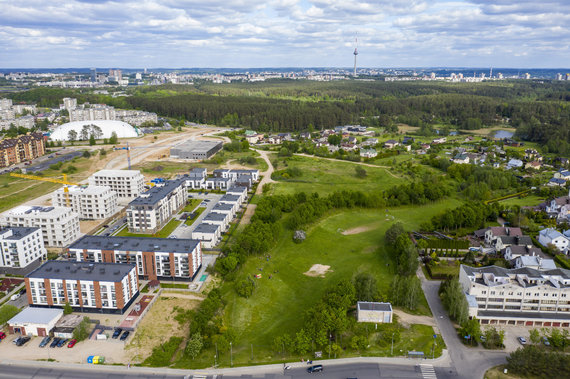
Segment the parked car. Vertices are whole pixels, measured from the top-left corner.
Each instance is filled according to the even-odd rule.
[[[113,339],[117,339],[120,335],[122,333],[122,329],[120,328],[116,328],[112,336]]]
[[[39,347],[42,348],[49,344],[51,340],[51,337],[49,336],[45,336],[47,337],[43,337],[45,338],[40,342]]]
[[[545,336],[543,336],[543,344],[546,346],[550,346],[550,343],[547,337]]]
[[[121,336],[120,339],[121,341],[125,341],[128,337],[130,333],[129,331],[125,331]]]
[[[520,344],[525,345],[527,342],[526,338],[522,337],[518,337],[518,342],[519,340]]]
[[[64,346],[68,340],[69,339],[66,339],[62,338],[57,345],[58,348],[60,348]]]
[[[69,348],[73,348],[77,342],[77,340],[75,339],[71,339],[68,344],[67,347]]]
[[[20,293],[17,293],[11,296],[11,300],[14,301],[20,298],[21,294],[20,296]]]
[[[19,295],[20,293],[20,296],[25,294],[26,292],[26,288],[22,288],[24,289],[20,290]]]
[[[0,332],[0,340],[4,340],[2,339],[6,338],[6,334],[4,332]]]
[[[49,347],[51,348],[55,348],[57,346],[61,339],[56,337],[57,338],[54,338]]]
[[[309,373],[322,372],[323,370],[323,366],[321,365],[314,365],[307,368],[307,372]]]
[[[18,337],[15,341],[17,341],[18,342],[15,342],[16,346],[21,346],[25,344],[32,339],[30,338],[32,337],[24,336],[20,336],[22,337]]]

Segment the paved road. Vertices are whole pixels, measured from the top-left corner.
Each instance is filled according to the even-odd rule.
[[[223,195],[220,194],[208,193],[208,195],[195,193],[190,193],[194,199],[199,199],[208,200],[203,202],[206,206],[206,208],[193,223],[193,224],[189,226],[184,223],[180,224],[170,235],[170,236],[178,238],[186,238],[190,239],[193,231],[211,211],[212,209]]]
[[[486,350],[482,348],[470,348],[463,345],[457,336],[456,331],[443,306],[439,297],[438,292],[440,281],[427,281],[420,268],[418,271],[418,275],[422,281],[422,287],[431,310],[435,318],[436,322],[448,349],[451,361],[449,367],[440,367],[439,372],[443,375],[440,377],[483,378],[484,374],[489,368],[506,363],[507,352]]]
[[[140,378],[182,378],[185,376],[178,374],[149,373],[139,372],[135,372],[129,373],[128,371],[120,372],[112,372],[100,371],[93,367],[87,367],[80,369],[64,368],[60,368],[54,365],[54,367],[36,367],[22,366],[2,365],[0,368],[0,378],[19,378],[50,379],[54,378],[69,379],[97,379]]]

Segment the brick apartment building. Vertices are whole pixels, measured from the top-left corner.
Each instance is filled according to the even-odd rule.
[[[42,133],[32,133],[16,138],[0,140],[0,167],[7,167],[11,165],[34,159],[45,154],[45,139]]]

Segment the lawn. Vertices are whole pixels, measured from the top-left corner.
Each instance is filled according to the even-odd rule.
[[[206,209],[207,208],[201,207],[197,207],[195,211],[193,217],[190,217],[186,219],[185,224],[191,226],[194,222]]]
[[[436,264],[431,266],[430,267],[432,274],[437,277],[437,275],[448,275],[459,276],[459,265],[456,264],[454,260],[447,260],[443,259],[439,262],[436,262]]]
[[[202,200],[200,199],[191,198],[190,200],[189,198],[189,203],[178,213],[187,212],[192,212],[198,205],[202,203]]]
[[[536,206],[540,204],[546,200],[546,199],[540,197],[535,195],[527,195],[529,196],[520,197],[516,197],[505,200],[500,201],[499,203],[506,206],[510,205],[527,206]]]
[[[175,219],[170,220],[160,231],[154,234],[145,234],[129,233],[127,226],[121,229],[115,236],[130,237],[150,237],[167,238],[182,222]]]
[[[275,194],[292,194],[298,192],[303,192],[310,193],[317,192],[321,195],[325,195],[335,191],[350,190],[359,190],[365,192],[383,190],[406,182],[407,178],[397,174],[393,174],[384,168],[360,166],[366,170],[367,174],[366,178],[358,178],[355,173],[356,164],[348,161],[333,161],[317,158],[294,156],[286,159],[287,167],[283,164],[283,159],[279,159],[279,164],[276,170],[280,170],[290,167],[298,167],[302,172],[301,176],[285,180],[281,180],[274,184],[272,191]]]
[[[307,231],[307,240],[300,244],[293,243],[290,231],[284,231],[276,247],[270,252],[271,258],[253,257],[246,261],[238,273],[238,277],[262,274],[262,279],[256,279],[257,286],[252,296],[247,299],[237,296],[232,283],[224,282],[221,287],[226,303],[225,324],[237,333],[237,341],[234,345],[234,364],[250,364],[251,344],[258,354],[254,354],[254,362],[271,361],[280,357],[274,357],[270,347],[274,338],[286,333],[292,334],[302,328],[303,313],[322,297],[327,288],[345,278],[351,278],[360,272],[369,272],[375,276],[382,294],[387,294],[394,274],[393,265],[387,253],[383,248],[385,230],[396,221],[401,221],[407,229],[413,229],[433,215],[459,204],[455,199],[428,205],[420,208],[404,207],[390,209],[387,217],[384,210],[367,210],[357,209],[333,212],[318,222]],[[331,270],[323,277],[311,277],[304,275],[314,264],[329,265]],[[426,301],[422,298],[418,314],[430,314]],[[419,344],[413,348],[422,349],[423,345]],[[355,233],[346,235],[342,231]]]

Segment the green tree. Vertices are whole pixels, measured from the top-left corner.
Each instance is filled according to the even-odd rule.
[[[328,136],[328,143],[331,145],[340,145],[342,138],[340,135],[334,134],[332,134]]]
[[[529,333],[529,336],[531,343],[535,344],[539,344],[542,342],[542,338],[538,329],[531,329]]]
[[[377,281],[371,274],[362,272],[358,274],[353,278],[352,282],[354,286],[356,293],[356,301],[373,301],[377,299],[378,295]]]
[[[240,280],[235,284],[236,291],[240,297],[248,298],[252,295],[255,288],[255,282],[249,277],[247,277]]]
[[[388,229],[385,233],[385,239],[386,243],[390,246],[394,246],[396,243],[397,238],[405,232],[404,227],[403,229],[403,224],[399,222],[396,222],[388,228]]]
[[[188,341],[185,349],[185,353],[191,357],[193,359],[195,359],[200,353],[202,349],[203,345],[203,339],[200,333],[194,333]]]
[[[84,340],[89,337],[90,321],[88,317],[84,317],[80,324],[77,326],[73,332],[73,338],[77,340],[79,342]]]
[[[300,331],[296,333],[295,342],[295,348],[298,353],[302,355],[307,353],[310,350],[311,346],[311,339],[307,332],[306,333],[305,329],[301,329]]]
[[[368,175],[367,174],[366,170],[359,165],[358,164],[355,168],[355,173],[357,178],[364,178]]]
[[[89,138],[89,145],[92,146],[96,145],[96,142],[94,134],[91,134]]]
[[[117,144],[118,142],[118,140],[117,133],[113,131],[110,138],[109,139],[109,143],[113,145]]]
[[[72,313],[73,313],[73,309],[70,304],[69,302],[66,302],[63,308],[63,311],[64,315],[68,315]]]
[[[87,150],[85,150],[82,155],[85,158],[89,158],[91,157],[91,153]]]
[[[463,324],[461,329],[460,330],[460,334],[464,337],[470,336],[470,342],[472,343],[475,341],[480,341],[481,333],[482,335],[479,321],[478,321],[475,317],[469,320],[468,320]]]
[[[67,137],[70,142],[73,142],[77,140],[78,135],[76,131],[72,129],[73,130],[69,130],[68,135]]]

